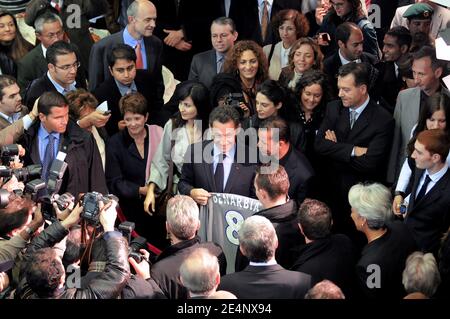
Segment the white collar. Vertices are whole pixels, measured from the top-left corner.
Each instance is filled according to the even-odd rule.
[[[444,165],[439,171],[434,173],[435,174],[429,174],[428,170],[427,169],[426,173],[434,183],[436,183],[444,176],[448,169],[448,165]]]
[[[361,63],[361,59],[353,60],[355,61],[348,60],[341,54],[341,50],[339,48],[338,53],[339,57],[341,61],[342,65],[345,65],[351,62]]]
[[[263,266],[267,266],[276,265],[277,263],[275,259],[276,258],[272,258],[272,259],[266,262],[251,262],[250,260],[249,265],[252,266],[258,266],[256,267]]]
[[[368,96],[366,100],[365,99],[364,103],[359,106],[355,108],[351,108],[351,110],[356,111],[356,112],[359,116],[364,110],[368,104],[370,100],[370,96]]]

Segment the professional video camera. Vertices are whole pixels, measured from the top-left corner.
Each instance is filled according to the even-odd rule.
[[[118,198],[113,195],[102,195],[101,193],[95,192],[89,192],[84,195],[82,202],[83,210],[81,214],[81,218],[82,218],[89,224],[95,226],[99,225],[99,215],[100,211],[99,202],[102,201],[106,205],[113,200],[118,202]]]
[[[0,166],[0,177],[9,177],[16,176],[17,180],[25,183],[36,178],[40,178],[42,170],[42,165],[38,164],[34,164],[26,167],[14,169],[9,168],[5,166]]]
[[[241,118],[244,116],[244,113],[240,106],[241,102],[245,104],[245,99],[243,94],[241,93],[228,93],[230,94],[226,95],[223,102],[225,106],[229,106],[233,107],[238,111]]]
[[[141,263],[144,257],[140,252],[140,249],[146,249],[147,243],[147,239],[143,237],[137,237],[131,240],[131,234],[135,227],[135,223],[127,221],[119,224],[119,230],[125,238],[127,238],[129,245],[129,253],[128,257],[132,257],[137,263]]]
[[[0,152],[0,156],[2,164],[5,165],[9,166],[9,163],[14,160],[11,158],[19,154],[19,148],[18,144],[12,144],[10,145],[5,145],[1,147]]]

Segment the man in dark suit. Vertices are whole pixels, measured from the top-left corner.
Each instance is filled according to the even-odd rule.
[[[234,294],[239,299],[303,299],[306,293],[311,286],[311,276],[303,273],[286,270],[278,264],[275,258],[275,252],[278,246],[278,238],[274,227],[268,219],[262,216],[251,216],[244,221],[239,231],[239,248],[244,256],[250,260],[250,265],[242,271],[230,274],[222,277],[219,289],[228,291]]]
[[[437,255],[441,239],[450,226],[450,173],[446,160],[449,152],[450,142],[445,132],[437,129],[423,131],[417,136],[412,157],[415,160],[416,168],[410,196],[404,200],[409,201],[405,222],[411,231],[416,242],[420,250],[426,252],[431,252]]]
[[[30,110],[36,99],[42,95],[42,93],[50,91],[56,91],[64,95],[65,94],[78,88],[85,88],[84,83],[77,83],[76,78],[80,63],[75,52],[75,48],[69,43],[62,41],[58,41],[51,45],[47,50],[46,57],[48,72],[31,83],[26,92],[24,98],[26,107],[27,106]]]
[[[300,207],[298,214],[298,224],[301,233],[305,237],[306,245],[299,247],[298,256],[292,267],[289,269],[302,272],[312,275],[312,285],[326,279],[330,280],[340,287],[347,298],[351,296],[354,282],[354,270],[356,263],[356,253],[350,239],[346,236],[342,234],[331,234],[331,228],[333,223],[331,212],[327,205],[317,200],[311,199],[306,199]]]
[[[336,32],[336,40],[339,48],[338,51],[324,60],[324,73],[327,74],[331,85],[335,92],[337,93],[336,77],[341,66],[351,62],[355,62],[359,63],[364,62],[374,66],[378,61],[378,57],[363,51],[363,46],[364,38],[361,29],[355,24],[351,22],[344,22],[337,27]]]
[[[379,104],[386,108],[391,114],[393,114],[398,94],[404,85],[401,74],[399,72],[398,65],[409,51],[411,43],[411,36],[409,32],[405,27],[399,26],[391,29],[385,34],[383,42],[383,61],[376,64],[379,73],[376,86],[377,94],[379,100]]]
[[[42,179],[47,181],[51,165],[58,156],[59,160],[62,156],[68,165],[63,177],[59,193],[69,192],[78,198],[79,194],[94,191],[107,194],[108,190],[106,184],[105,177],[99,152],[93,136],[88,132],[82,129],[68,117],[69,108],[68,102],[63,95],[55,91],[42,93],[38,103],[39,120],[26,131],[20,143],[25,149],[24,165],[43,164]]]
[[[236,143],[236,136],[240,127],[240,117],[238,111],[232,107],[225,106],[214,108],[209,117],[209,124],[212,131],[213,141],[209,140],[190,145],[186,152],[180,180],[178,185],[178,189],[181,194],[190,195],[199,205],[206,205],[211,192],[236,194],[249,197],[255,197],[253,183],[257,161],[257,154],[248,154],[248,150],[244,142]],[[250,155],[254,155],[250,159]]]
[[[131,47],[125,44],[116,44],[108,55],[108,64],[112,77],[101,84],[94,92],[94,94],[99,102],[107,101],[109,110],[111,110],[111,117],[105,127],[110,136],[119,131],[119,125],[122,130],[125,126],[124,122],[121,122],[123,116],[122,115],[119,108],[119,101],[121,97],[127,94],[137,92],[143,94],[147,101],[149,118],[147,123],[163,125],[155,122],[158,112],[162,107],[163,101],[157,99],[157,89],[156,84],[150,74],[145,70],[136,70],[136,53]]]
[[[338,82],[340,101],[329,102],[325,117],[319,130],[315,142],[316,152],[327,159],[330,165],[322,168],[328,171],[329,180],[321,186],[332,210],[335,229],[349,235],[356,234],[353,222],[350,218],[350,207],[347,200],[347,195],[350,187],[360,182],[373,181],[384,181],[386,170],[386,161],[393,133],[394,123],[391,115],[372,101],[368,94],[369,80],[368,66],[364,63],[351,62],[341,67],[339,71]]]
[[[80,61],[85,66],[87,71],[89,60],[89,55],[91,48],[94,43],[89,30],[90,24],[89,19],[105,14],[108,7],[106,0],[66,0],[62,1],[56,0],[31,0],[26,9],[25,21],[28,25],[33,27],[37,18],[41,15],[50,12],[59,15],[64,26],[65,31],[71,43],[75,44],[80,49]]]
[[[290,130],[288,124],[281,117],[270,117],[261,123],[258,130],[258,147],[261,153],[261,161],[266,162],[263,156],[269,156],[268,160],[274,163],[278,163],[284,167],[289,177],[289,197],[295,201],[300,205],[309,193],[309,186],[314,176],[314,171],[307,158],[294,147],[290,144]],[[274,135],[277,131],[277,136]]]
[[[288,174],[282,165],[278,165],[275,169],[264,166],[258,168],[254,183],[257,197],[265,208],[254,215],[266,217],[274,225],[279,243],[275,256],[276,260],[283,268],[288,269],[292,266],[295,259],[293,252],[294,248],[305,244],[304,237],[299,233],[296,219],[297,211],[297,203],[289,198],[288,193],[290,184]],[[243,256],[241,250],[238,250],[235,265],[235,270],[240,271],[248,266],[248,259]]]
[[[63,25],[60,17],[56,13],[48,12],[39,16],[35,21],[34,26],[36,34],[36,38],[40,41],[40,45],[38,45],[24,56],[17,64],[17,80],[20,87],[22,96],[24,96],[26,90],[31,82],[36,79],[43,76],[48,71],[48,64],[45,56],[48,48],[57,41],[64,41],[64,36]],[[81,83],[85,83],[86,79],[85,72],[87,65],[81,65],[79,70],[77,72],[77,82]],[[75,46],[77,56],[79,56],[78,48],[77,50]]]
[[[157,84],[157,93],[158,99],[162,99],[164,92],[164,85],[162,77],[162,41],[153,35],[153,31],[155,27],[156,15],[156,7],[149,1],[134,1],[129,7],[127,11],[128,15],[128,25],[124,30],[104,38],[95,44],[92,48],[89,61],[89,88],[92,92],[103,82],[112,78],[107,60],[107,55],[115,44],[122,43],[130,45],[137,53],[137,57],[141,57],[137,66],[138,69],[146,69],[154,79]]]
[[[211,86],[213,77],[217,74],[223,71],[223,66],[227,52],[232,48],[237,38],[238,34],[235,29],[235,25],[232,19],[224,17],[215,19],[211,25],[211,41],[213,49],[195,55],[192,60],[188,80],[196,80],[201,82],[209,88]]]

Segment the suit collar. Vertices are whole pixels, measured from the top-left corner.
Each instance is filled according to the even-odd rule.
[[[190,247],[200,243],[200,237],[197,236],[192,239],[182,241],[167,248],[163,251],[161,253],[157,258],[157,262],[167,257],[169,257],[182,250]]]
[[[424,205],[429,205],[434,202],[443,195],[443,192],[447,186],[450,181],[450,170],[447,170],[445,174],[439,180],[434,186],[434,187],[427,192],[422,198],[419,202],[415,202],[415,199],[417,192],[420,180],[425,171],[425,170],[416,169],[415,174],[415,178],[413,184],[412,191],[410,197],[410,201],[408,209],[408,215],[414,210],[419,208]],[[448,196],[447,194],[444,195]]]
[[[271,222],[276,223],[288,221],[293,220],[296,216],[297,206],[294,200],[290,200],[284,204],[263,210],[262,210],[255,214],[256,215],[263,216],[270,220]]]

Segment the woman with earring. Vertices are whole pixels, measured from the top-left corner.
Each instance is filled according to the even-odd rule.
[[[268,66],[267,59],[261,47],[256,42],[248,40],[237,42],[227,54],[224,65],[224,72],[226,73],[233,74],[241,84],[242,92],[244,101],[240,105],[244,117],[246,118],[256,113],[256,92],[260,84],[268,78]]]
[[[351,217],[357,230],[365,235],[367,242],[362,251],[356,266],[357,282],[357,294],[366,299],[399,299],[403,297],[402,275],[407,257],[416,249],[416,244],[406,225],[400,221],[392,222],[393,216],[391,209],[391,193],[386,187],[377,183],[372,184],[356,184],[349,191],[348,198],[351,208]]]

